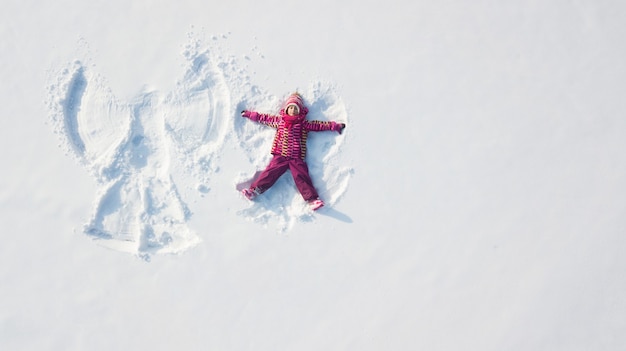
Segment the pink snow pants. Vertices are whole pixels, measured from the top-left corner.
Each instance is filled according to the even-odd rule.
[[[318,194],[312,183],[307,164],[302,159],[289,158],[279,155],[275,155],[268,166],[266,168],[251,185],[252,189],[256,188],[259,193],[262,193],[269,189],[287,170],[291,171],[295,184],[305,201],[310,201],[318,198]]]

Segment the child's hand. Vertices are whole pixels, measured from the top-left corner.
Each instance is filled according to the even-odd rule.
[[[344,123],[335,123],[332,128],[333,130],[339,132],[337,133],[341,134],[343,130],[346,126]]]
[[[245,110],[241,111],[241,116],[244,117],[248,118],[255,121],[258,120],[259,115],[258,113],[253,111],[252,111]]]
[[[258,114],[255,112],[250,111],[246,110],[242,110],[241,113],[242,117],[253,118]]]

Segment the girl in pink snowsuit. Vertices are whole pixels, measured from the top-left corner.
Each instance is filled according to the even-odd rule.
[[[266,169],[254,180],[249,189],[243,189],[242,192],[245,197],[251,200],[269,189],[287,170],[291,171],[295,184],[305,201],[307,201],[312,209],[317,210],[325,204],[319,197],[310,177],[308,167],[305,162],[308,132],[327,131],[335,131],[341,134],[346,124],[329,121],[309,121],[305,119],[309,109],[304,105],[302,98],[298,93],[293,93],[286,101],[278,116],[254,112],[246,110],[242,111],[242,116],[254,121],[277,129],[273,142],[271,153],[273,157]]]

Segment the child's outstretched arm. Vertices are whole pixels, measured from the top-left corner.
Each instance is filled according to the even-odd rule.
[[[332,121],[317,121],[307,121],[305,125],[307,130],[312,131],[337,131],[340,135],[347,125],[344,123],[339,123]]]
[[[256,122],[269,126],[273,128],[277,128],[280,121],[280,117],[267,114],[263,114],[254,111],[245,110],[241,111],[241,116],[249,119]]]

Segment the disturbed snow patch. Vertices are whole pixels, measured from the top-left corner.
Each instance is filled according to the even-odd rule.
[[[53,127],[62,140],[62,147],[93,175],[99,187],[92,216],[83,231],[98,240],[105,246],[146,257],[156,253],[179,253],[197,244],[200,238],[187,225],[191,213],[182,199],[172,178],[173,164],[181,162],[185,171],[198,179],[199,188],[206,189],[228,129],[226,121],[230,120],[230,98],[221,71],[207,53],[196,53],[187,56],[187,70],[176,90],[164,98],[157,92],[142,92],[129,103],[118,103],[101,78],[78,60],[54,75],[53,82],[49,87],[48,103]]]

